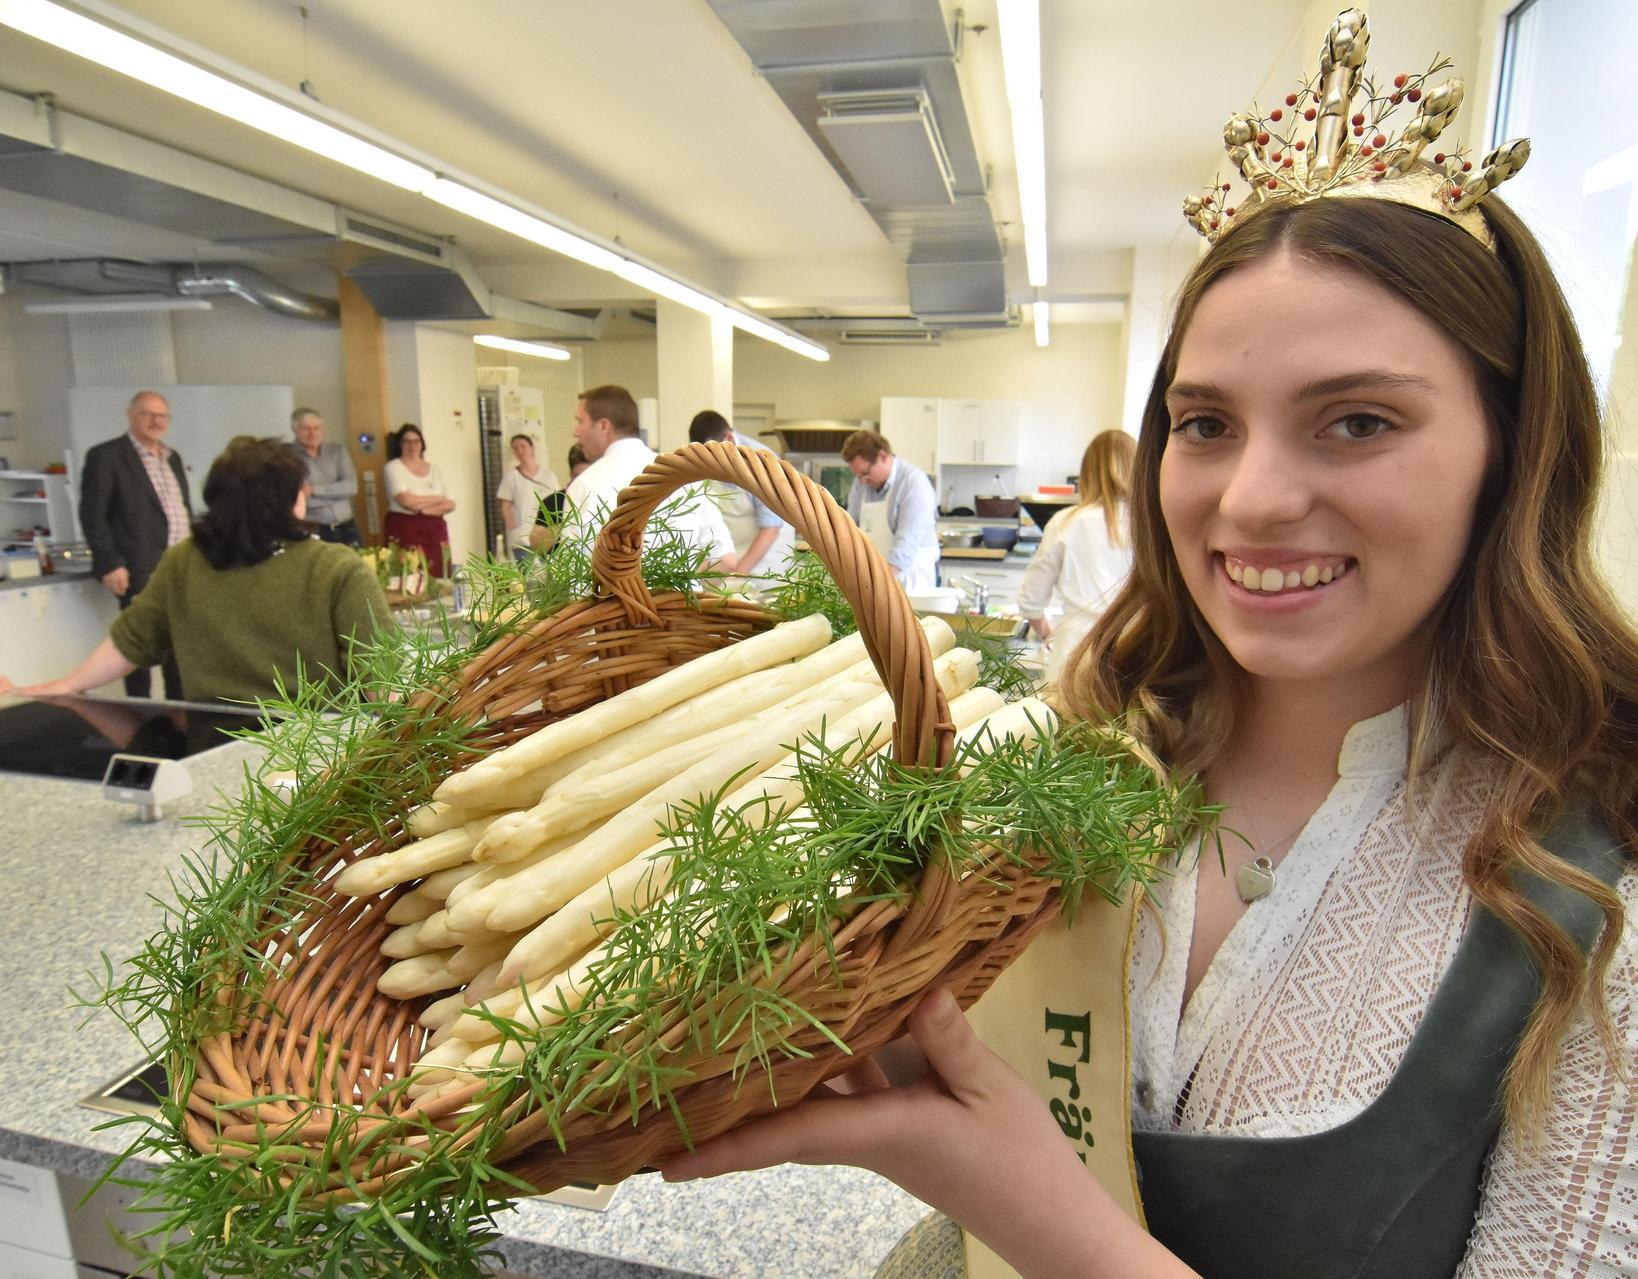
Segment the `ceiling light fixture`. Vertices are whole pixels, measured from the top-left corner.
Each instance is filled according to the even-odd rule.
[[[225,116],[401,188],[420,192],[437,177],[431,170],[145,42],[47,0],[0,0],[0,23]]]
[[[153,296],[149,297],[111,297],[96,299],[26,302],[23,309],[28,314],[111,314],[149,312],[206,311],[213,309],[213,305],[208,299],[196,299]]]
[[[1049,344],[1050,336],[1049,303],[1044,300],[1037,300],[1033,305],[1033,316],[1034,336],[1037,347],[1045,347]]]
[[[473,341],[477,345],[522,355],[560,361],[566,361],[572,359],[572,353],[568,349],[550,344],[512,339],[494,335],[474,335]]]
[[[828,360],[829,352],[819,344],[561,224],[522,209],[506,192],[491,196],[436,170],[429,156],[423,164],[395,152],[412,150],[384,137],[385,147],[206,68],[51,0],[0,0],[1,24],[395,186],[426,196],[439,204],[555,252],[615,275],[651,292],[710,315],[724,317],[736,327],[814,360]],[[144,24],[99,1],[94,7],[124,25],[144,30]]]
[[[1004,77],[1011,118],[1016,172],[1024,234],[1028,284],[1039,289],[1047,284],[1046,177],[1039,0],[999,0],[998,11]]]

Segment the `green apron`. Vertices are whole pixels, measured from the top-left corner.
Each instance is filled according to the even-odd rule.
[[[1142,1203],[1150,1233],[1208,1279],[1266,1279],[1271,1275],[1309,1279],[1449,1279],[1463,1258],[1479,1203],[1485,1161],[1500,1128],[1503,1078],[1540,989],[1537,967],[1527,947],[1506,925],[1482,907],[1475,916],[1385,1092],[1355,1118],[1324,1133],[1288,1138],[1137,1132],[1132,1135]],[[1625,865],[1624,854],[1602,821],[1583,810],[1570,810],[1542,842],[1549,851],[1608,884],[1614,885]],[[1576,892],[1532,878],[1525,891],[1585,951],[1592,947],[1604,918],[1593,903]]]

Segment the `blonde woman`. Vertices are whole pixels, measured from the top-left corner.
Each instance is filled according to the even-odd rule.
[[[1079,477],[1079,503],[1055,515],[1048,523],[1019,590],[1020,610],[1037,636],[1046,643],[1047,675],[1055,681],[1069,654],[1091,628],[1129,574],[1133,562],[1128,528],[1128,502],[1136,439],[1122,430],[1107,430],[1096,436],[1084,452]],[[1054,595],[1063,602],[1063,614],[1055,626],[1045,615]]]

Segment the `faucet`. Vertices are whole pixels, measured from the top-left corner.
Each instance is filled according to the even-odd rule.
[[[970,612],[979,615],[984,615],[987,611],[989,589],[988,585],[971,576],[965,576],[953,579],[954,583],[967,583],[972,588],[970,594]]]

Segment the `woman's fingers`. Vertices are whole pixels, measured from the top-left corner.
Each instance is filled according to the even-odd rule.
[[[667,1181],[682,1181],[775,1166],[782,1163],[871,1165],[870,1154],[882,1141],[885,1108],[893,1103],[892,1089],[855,1096],[818,1098],[745,1124],[697,1147],[692,1153],[682,1153],[660,1162],[660,1170]]]
[[[926,995],[908,1020],[911,1036],[925,1055],[930,1067],[957,1101],[969,1105],[988,1100],[999,1092],[1010,1088],[1017,1077],[999,1058],[983,1045],[971,1028],[953,995],[945,988],[939,987]]]

